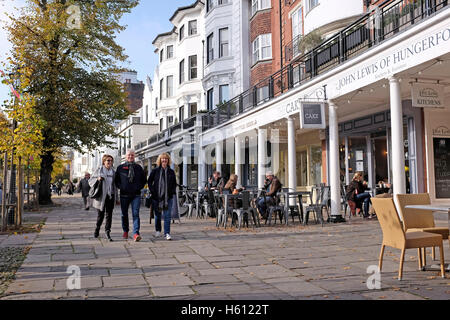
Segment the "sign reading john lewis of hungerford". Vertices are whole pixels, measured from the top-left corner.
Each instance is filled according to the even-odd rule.
[[[301,103],[300,114],[300,128],[305,129],[307,128],[322,129],[326,128],[325,117],[325,109],[323,103],[307,103],[303,102],[305,103]]]
[[[444,86],[435,84],[414,83],[412,86],[412,107],[438,108],[442,108],[445,106],[444,99]]]
[[[444,20],[433,26],[426,29],[426,32],[421,32],[408,38],[401,44],[388,48],[371,58],[365,60],[341,73],[330,82],[328,93],[330,98],[332,99],[352,91],[379,80],[389,78],[390,76],[436,58],[444,53],[448,52],[450,45],[450,26],[448,20]]]

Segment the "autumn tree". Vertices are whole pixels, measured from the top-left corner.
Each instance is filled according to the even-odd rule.
[[[119,23],[122,16],[138,4],[138,0],[109,1],[105,0],[28,0],[26,5],[17,17],[9,17],[10,21],[6,27],[13,47],[10,59],[10,70],[21,76],[26,85],[22,86],[25,93],[34,98],[34,109],[42,122],[42,144],[40,178],[41,187],[39,197],[41,204],[51,203],[50,185],[55,155],[65,146],[76,150],[93,149],[101,145],[108,145],[107,136],[115,136],[113,124],[115,120],[125,119],[128,115],[126,108],[126,94],[116,76],[121,70],[119,64],[127,59],[122,47],[115,42],[116,34],[126,28]]]

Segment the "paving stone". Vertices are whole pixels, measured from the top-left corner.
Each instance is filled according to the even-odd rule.
[[[147,284],[142,275],[132,275],[128,276],[120,276],[102,277],[105,289],[106,288],[119,287],[138,286],[147,285]]]
[[[281,278],[290,276],[294,276],[297,275],[293,272],[289,270],[278,265],[267,265],[263,266],[253,266],[242,268],[246,273],[250,274],[262,279],[275,278]]]
[[[217,294],[229,294],[248,293],[251,289],[249,285],[244,283],[216,283],[210,284],[196,285],[191,288],[199,295],[212,293]]]
[[[96,299],[105,300],[118,299],[131,300],[141,298],[148,299],[153,297],[148,286],[133,286],[131,285],[127,287],[113,288],[109,288],[91,289],[87,291],[88,299]]]
[[[208,262],[192,262],[188,264],[193,268],[197,270],[204,269],[213,269],[216,267],[214,266]]]
[[[204,245],[195,246],[191,245],[188,246],[193,250],[199,255],[203,257],[220,256],[228,256],[229,254],[222,250],[218,248],[208,244],[204,244]]]
[[[399,291],[385,290],[373,290],[372,292],[362,293],[362,296],[375,300],[425,300],[425,299],[416,295],[406,292],[398,290]]]
[[[140,268],[145,267],[154,266],[173,265],[177,265],[178,263],[178,261],[174,258],[168,258],[164,259],[155,259],[141,260],[137,260],[136,262],[136,266]]]
[[[92,277],[81,277],[80,280],[80,290],[92,289],[97,288],[101,288],[102,286],[102,280],[100,276],[96,276]],[[55,280],[55,290],[63,291],[65,290],[69,292],[71,291],[75,291],[76,290],[71,290],[67,285],[67,280],[69,279],[63,279],[59,280]]]
[[[265,280],[265,282],[282,291],[287,293],[292,296],[308,296],[322,294],[327,294],[330,292],[319,287],[300,279],[296,278],[284,278],[282,279],[271,279]]]
[[[229,275],[222,275],[218,276],[210,275],[206,275],[201,276],[191,276],[190,278],[198,285],[203,284],[224,283],[229,283],[242,281],[237,276]]]
[[[171,297],[176,296],[195,295],[194,291],[190,288],[185,286],[179,286],[175,287],[152,287],[151,290],[156,297]]]
[[[197,271],[201,274],[199,275],[213,275],[218,276],[230,274],[234,274],[245,273],[241,268],[218,268],[214,269],[205,269],[199,270]]]
[[[200,262],[206,261],[201,256],[193,254],[175,254],[175,258],[181,263]]]
[[[15,294],[20,294],[40,292],[47,292],[53,290],[54,283],[54,279],[46,279],[42,280],[17,280],[12,283],[8,288],[6,295]]]
[[[194,285],[194,283],[189,277],[182,275],[177,274],[179,275],[166,275],[150,276],[146,276],[147,281],[151,287],[156,287],[177,286],[185,286]]]
[[[118,275],[135,274],[141,274],[143,273],[142,269],[136,268],[129,269],[119,268],[113,268],[109,270],[111,276]]]

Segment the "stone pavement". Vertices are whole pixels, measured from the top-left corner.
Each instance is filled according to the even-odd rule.
[[[216,229],[214,219],[182,219],[171,226],[172,241],[154,237],[154,220],[150,226],[148,209],[141,207],[141,233],[143,240],[137,243],[121,239],[122,233],[119,206],[115,207],[112,234],[114,242],[107,242],[102,229],[101,239],[94,239],[93,234],[96,218],[96,210],[85,211],[81,209],[82,200],[78,195],[57,197],[55,202],[63,205],[41,215],[47,217],[46,225],[38,235],[0,237],[0,246],[32,245],[32,249],[2,299],[203,299],[233,300],[320,299],[328,300],[343,299],[369,300],[374,299],[400,299],[413,300],[450,298],[450,274],[444,279],[438,276],[438,272],[428,271],[418,271],[417,250],[411,249],[406,252],[403,281],[397,280],[400,250],[386,248],[380,289],[369,290],[366,283],[372,274],[367,273],[367,268],[372,265],[377,266],[381,240],[381,231],[378,221],[368,221],[357,217],[346,223],[335,224],[299,226],[298,221],[293,225],[242,229]],[[81,289],[68,290],[67,281],[71,273],[67,273],[68,266],[79,266],[81,273]],[[446,215],[439,215],[437,219],[437,225],[447,225]],[[446,261],[450,258],[449,243],[445,240]],[[429,251],[428,263],[432,259]]]

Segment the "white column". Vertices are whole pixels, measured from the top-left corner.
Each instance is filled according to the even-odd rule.
[[[199,144],[198,149],[198,190],[202,190],[204,186],[205,166],[205,152],[201,144]]]
[[[223,155],[223,142],[222,140],[218,142],[216,142],[215,146],[216,164],[216,171],[222,173]]]
[[[402,194],[406,193],[405,168],[404,146],[403,141],[403,119],[400,84],[398,80],[394,77],[389,77],[390,87],[390,103],[391,125],[392,155],[393,194]]]
[[[242,171],[243,158],[242,149],[242,140],[239,136],[235,136],[235,173],[238,177],[238,179],[237,188],[243,187],[242,186],[242,178],[243,180]]]
[[[188,178],[187,169],[188,171],[188,156],[184,154],[187,152],[183,152],[183,166],[182,181],[182,185],[187,186],[188,182],[187,180]]]
[[[333,221],[338,221],[340,215],[341,217],[340,208],[340,176],[339,153],[339,138],[338,129],[337,106],[331,101],[329,101],[329,150],[330,158],[329,165],[330,169],[329,170],[330,174],[329,178],[331,205],[331,213]]]
[[[266,158],[267,152],[267,130],[265,129],[259,128],[258,131],[258,189],[260,189],[264,187],[265,176],[266,170],[266,165],[268,161],[267,156]]]
[[[349,138],[347,137],[345,137],[345,184],[348,185],[350,184],[349,165]]]
[[[296,146],[295,139],[296,137],[294,120],[291,116],[287,118],[288,130],[288,181],[289,191],[292,192],[296,191],[297,184],[296,169]],[[291,199],[294,200],[296,199]]]

